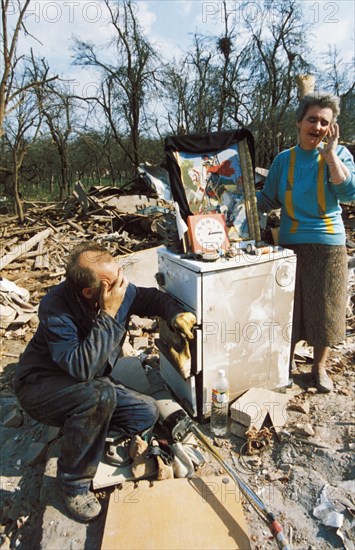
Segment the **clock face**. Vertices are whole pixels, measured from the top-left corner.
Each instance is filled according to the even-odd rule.
[[[225,239],[225,231],[223,226],[220,221],[210,217],[206,217],[206,219],[201,219],[196,223],[195,230],[195,236],[197,241],[201,246],[205,248],[210,248],[212,244],[217,246],[217,248],[221,246]]]
[[[205,215],[199,215],[189,216],[188,222],[193,251],[198,252],[216,252],[222,249],[226,250],[229,246],[225,222],[224,218],[222,214],[207,214]]]

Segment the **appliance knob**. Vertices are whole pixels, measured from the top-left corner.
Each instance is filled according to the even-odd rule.
[[[277,284],[282,287],[284,287],[288,286],[293,283],[294,279],[294,274],[293,272],[287,264],[283,264],[278,267],[275,275]]]
[[[159,286],[164,287],[165,285],[165,277],[164,273],[160,272],[158,272],[155,274],[155,278]]]

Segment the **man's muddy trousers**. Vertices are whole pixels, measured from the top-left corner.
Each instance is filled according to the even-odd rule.
[[[105,377],[99,378],[84,382],[78,382],[67,374],[59,376],[37,378],[34,382],[22,381],[17,382],[15,390],[22,407],[33,418],[46,425],[61,427],[63,435],[61,454],[58,461],[57,479],[62,489],[69,494],[85,493],[89,488],[103,454],[107,434],[109,430],[114,431],[123,437],[139,433],[153,426],[158,418],[158,411],[154,399],[118,384]]]

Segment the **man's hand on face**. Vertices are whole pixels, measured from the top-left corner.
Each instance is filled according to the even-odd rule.
[[[119,267],[117,278],[114,283],[110,286],[107,281],[101,281],[101,287],[99,301],[100,309],[108,314],[114,319],[123,301],[128,284],[128,281],[125,277],[123,273],[123,269]]]

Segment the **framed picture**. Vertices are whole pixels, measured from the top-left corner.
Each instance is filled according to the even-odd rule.
[[[260,240],[260,231],[256,203],[254,180],[254,141],[251,133],[246,129],[216,132],[207,134],[194,134],[183,136],[175,136],[167,137],[165,141],[165,149],[173,198],[179,203],[181,215],[187,221],[188,216],[214,212],[220,212],[224,214],[227,225],[229,237],[234,240]]]

